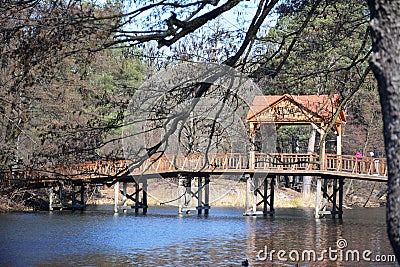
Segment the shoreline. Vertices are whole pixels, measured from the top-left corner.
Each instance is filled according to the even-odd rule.
[[[48,211],[48,194],[47,189],[27,190],[7,188],[0,189],[0,213],[15,212],[25,212]],[[310,197],[304,198],[301,192],[280,186],[275,187],[274,208],[315,208],[315,192],[311,193]],[[210,207],[221,207],[244,208],[246,191],[245,184],[239,184],[223,195],[223,197],[210,202]],[[385,196],[377,198],[372,197],[368,190],[368,194],[361,192],[346,196],[343,207],[345,209],[351,209],[354,207],[378,207],[385,206],[386,202]],[[114,205],[114,189],[103,186],[97,194],[92,194],[87,200],[86,204],[90,206],[97,205]],[[175,204],[161,204],[161,201],[154,198],[149,193],[148,198],[148,206],[158,206],[162,205],[171,206],[178,206]],[[127,206],[132,206],[134,203],[128,200]],[[196,201],[194,198],[191,206],[196,206]],[[156,190],[163,190],[161,187]],[[214,193],[219,193],[217,189]]]

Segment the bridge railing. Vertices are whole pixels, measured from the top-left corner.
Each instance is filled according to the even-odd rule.
[[[318,154],[275,154],[256,153],[255,156],[255,169],[288,170],[310,170],[318,168]]]
[[[169,155],[167,154],[157,158],[151,158],[145,161],[143,165],[133,172],[135,173],[158,173],[162,172],[185,171],[210,171],[214,170],[237,169],[237,170],[248,169],[248,155],[237,153],[231,153],[229,154],[211,154],[207,155],[193,154],[189,156],[181,155]]]
[[[372,175],[387,176],[387,163],[386,158],[361,157],[361,159],[357,159],[355,156],[345,155],[327,154],[325,160],[326,170],[331,171],[345,172],[352,173],[357,173],[361,174]]]
[[[180,171],[202,171],[225,170],[247,170],[251,169],[249,162],[249,157],[247,154],[233,153],[227,154],[210,154],[206,156],[202,155],[192,155],[188,156],[182,155],[164,155],[161,157],[147,160],[140,168],[135,171],[135,173],[151,173]],[[310,170],[318,168],[318,155],[314,154],[275,154],[255,153],[255,169],[261,169],[265,170],[269,169],[278,170]]]
[[[98,161],[90,162],[85,162],[71,165],[67,166],[57,166],[54,168],[58,171],[53,176],[61,176],[70,177],[72,180],[74,176],[78,176],[88,178],[95,178],[101,176],[113,176],[118,174],[122,170],[126,169],[128,165],[128,161],[122,160],[111,161],[103,160]]]
[[[163,155],[159,157],[152,157],[146,160],[137,168],[127,172],[133,162],[128,160],[108,161],[100,161],[80,163],[66,166],[56,166],[51,169],[15,171],[2,173],[2,180],[6,181],[17,180],[26,181],[60,179],[83,179],[122,175],[134,175],[162,173],[182,171],[213,171],[234,170],[243,171],[253,169],[250,165],[250,155],[238,153],[230,153],[228,154],[210,154],[206,156],[199,154],[192,154],[188,156],[182,155]],[[257,170],[280,170],[284,171],[297,170],[316,170],[320,169],[319,162],[319,158],[317,154],[276,154],[256,153],[254,156],[254,168]],[[372,175],[387,176],[387,163],[385,158],[380,158],[364,157],[360,160],[353,156],[347,155],[326,154],[325,159],[324,170],[337,172],[358,173],[368,175]]]
[[[235,153],[230,153],[228,154],[210,154],[206,157],[201,155],[193,155],[189,156],[179,155],[165,155],[157,159],[147,160],[135,173],[163,172],[182,171],[202,171],[225,170],[248,170],[252,168],[249,165],[249,156],[245,154]],[[314,154],[273,154],[255,153],[255,169],[261,169],[265,170],[269,169],[278,170],[310,170],[318,168],[318,155]]]
[[[199,154],[193,154],[188,156],[182,155],[164,155],[160,157],[152,157],[147,160],[138,168],[134,170],[131,174],[155,173],[181,171],[198,171],[229,170],[246,170],[251,169],[248,155],[239,153],[231,153],[227,154],[210,154],[206,156]],[[316,154],[283,154],[275,153],[271,154],[261,153],[255,153],[254,168],[265,170],[314,170],[319,169],[319,156]],[[330,171],[354,173],[385,176],[387,175],[387,164],[385,158],[379,158],[363,157],[359,162],[355,156],[345,155],[327,154],[325,157],[325,170]],[[119,161],[100,161],[88,163],[82,163],[66,167],[60,168],[61,174],[73,176],[85,174],[90,177],[98,176],[99,174],[116,175],[121,171],[127,169],[132,162],[127,160],[121,160]]]

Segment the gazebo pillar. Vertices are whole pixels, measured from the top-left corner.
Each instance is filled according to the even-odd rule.
[[[337,124],[336,127],[337,135],[337,139],[336,154],[338,155],[342,155],[342,133],[341,124]]]
[[[324,170],[326,166],[325,165],[326,146],[325,141],[323,138],[323,137],[325,134],[325,129],[324,124],[321,124],[320,133],[320,145],[321,149],[320,168],[322,170]]]
[[[255,139],[257,128],[257,124],[252,122],[250,122],[250,147],[249,164],[249,169],[255,169],[255,149],[256,151],[255,143]]]

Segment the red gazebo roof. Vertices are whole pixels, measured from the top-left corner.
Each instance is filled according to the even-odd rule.
[[[285,94],[280,96],[276,95],[262,96],[257,96],[255,97],[247,115],[246,118],[247,121],[258,121],[258,117],[265,111],[271,109],[286,100],[288,104],[293,105],[297,107],[302,111],[303,115],[306,113],[311,115],[316,118],[325,122],[331,121],[332,118],[337,108],[340,103],[340,97],[338,94],[330,95],[293,95]],[[341,113],[337,120],[337,123],[347,122],[343,110]]]

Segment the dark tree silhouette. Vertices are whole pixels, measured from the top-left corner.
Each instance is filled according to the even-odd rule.
[[[373,43],[373,54],[371,58],[371,65],[378,82],[384,125],[384,132],[386,153],[388,165],[388,189],[387,218],[388,234],[397,259],[400,262],[400,1],[376,1],[370,0],[369,4],[371,12],[371,24]]]

